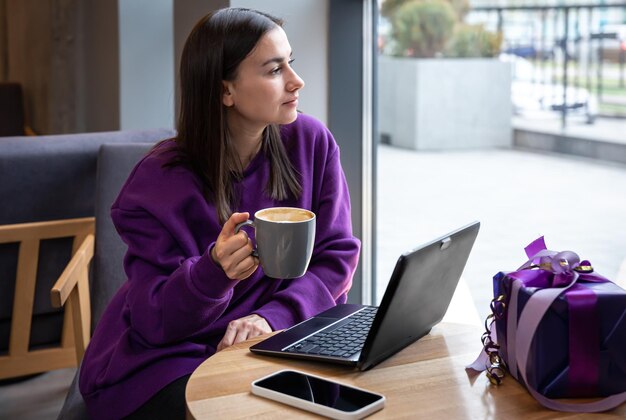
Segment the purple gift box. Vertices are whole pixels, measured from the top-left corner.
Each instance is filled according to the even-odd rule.
[[[586,261],[580,262],[570,257],[575,253],[551,253],[550,258],[530,260],[528,266],[515,272],[496,274],[493,283],[495,297],[505,296],[504,305],[500,307],[501,313],[495,323],[500,355],[512,375],[523,382],[514,359],[519,360],[519,355],[515,355],[515,326],[532,295],[543,289],[568,286],[550,305],[537,327],[528,352],[526,376],[529,385],[546,397],[552,398],[608,396],[626,391],[626,291],[593,271],[591,264]],[[535,248],[545,246],[541,237],[539,243],[533,243]],[[527,253],[534,256],[536,249],[531,248]],[[511,301],[511,295],[516,296],[516,302]],[[510,319],[513,315],[513,325]]]

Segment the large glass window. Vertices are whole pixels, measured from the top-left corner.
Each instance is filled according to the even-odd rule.
[[[524,247],[542,234],[550,250],[575,250],[583,259],[589,259],[598,272],[612,279],[626,276],[626,236],[624,232],[626,208],[626,96],[624,58],[626,47],[626,8],[585,4],[579,8],[567,1],[537,7],[528,3],[451,0],[379,0],[380,18],[378,25],[378,67],[377,236],[376,299],[379,303],[399,254],[476,219],[483,224],[460,285],[468,290],[479,319],[487,315],[492,292],[492,277],[499,271],[512,271],[525,262]]]

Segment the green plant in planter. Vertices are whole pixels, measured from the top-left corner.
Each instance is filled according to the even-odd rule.
[[[442,51],[453,31],[456,19],[456,14],[450,3],[444,0],[412,0],[399,5],[391,16],[392,36],[395,42],[394,54],[400,56],[433,57]]]
[[[390,19],[397,9],[402,5],[413,0],[386,0],[382,3],[380,12],[382,16]],[[459,20],[463,20],[469,11],[470,9],[469,0],[448,0],[447,2],[451,5],[455,12]]]
[[[445,53],[445,57],[496,57],[499,53],[502,40],[502,34],[486,31],[483,25],[475,25],[461,24],[457,26],[453,36],[446,48]]]
[[[407,1],[408,0],[384,0],[381,5],[380,14],[385,17],[390,18],[395,10],[401,5]]]
[[[462,23],[469,10],[469,0],[386,0],[382,3],[381,14],[389,20],[392,28],[391,33],[393,49],[393,54],[399,56],[409,56],[426,58],[439,56],[458,57],[492,57],[497,56],[501,42],[501,35],[486,31],[482,25],[467,25]]]

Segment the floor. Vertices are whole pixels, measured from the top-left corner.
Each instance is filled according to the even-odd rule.
[[[487,315],[492,291],[492,277],[499,271],[513,271],[526,261],[524,247],[539,236],[545,236],[546,245],[553,250],[572,250],[591,262],[598,272],[612,279],[623,276],[626,257],[626,166],[581,158],[508,150],[418,152],[380,145],[378,152],[377,299],[381,299],[398,255],[474,220],[481,221],[481,229],[463,275],[481,320]]]
[[[73,379],[76,369],[70,368],[48,372],[23,381],[9,385],[0,385],[0,420],[43,420],[56,419],[62,407],[68,389]]]
[[[507,150],[416,152],[382,145],[378,150],[377,210],[378,214],[377,237],[377,296],[380,300],[398,255],[473,220],[481,220],[481,230],[446,318],[447,321],[478,323],[487,315],[491,293],[491,277],[501,270],[514,270],[525,261],[524,247],[538,236],[545,235],[547,245],[554,250],[573,250],[583,258],[590,260],[598,272],[610,278],[622,278],[626,284],[626,203],[626,166],[572,157]],[[0,419],[44,420],[57,418],[75,369],[65,369],[47,373],[17,384],[0,386]]]

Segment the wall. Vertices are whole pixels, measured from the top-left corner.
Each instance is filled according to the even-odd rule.
[[[276,16],[285,20],[284,28],[290,42],[295,60],[294,65],[295,70],[305,82],[299,101],[299,109],[327,123],[328,117],[328,0],[292,0],[288,2],[283,0],[231,0],[231,7],[244,7],[257,9]]]
[[[38,0],[8,0],[4,1],[5,40],[4,71],[6,80],[19,82],[23,85],[26,121],[37,133],[57,133],[74,131],[80,119],[81,90],[77,76],[81,71],[78,55],[82,47],[82,38],[78,36],[82,22],[82,5],[79,0],[42,1]]]
[[[196,23],[201,18],[213,10],[226,7],[231,3],[227,0],[174,0],[174,8],[173,12],[174,30],[173,36],[175,65],[174,70],[175,80],[174,78],[175,92],[175,115],[178,116],[180,103],[179,105],[180,89],[178,78],[180,64],[180,60],[186,39]]]
[[[80,58],[83,68],[81,84],[84,94],[81,99],[84,112],[83,123],[76,128],[80,132],[104,131],[117,130],[120,126],[120,82],[119,69],[120,65],[119,46],[118,1],[83,0],[83,24],[82,33],[84,45],[82,49]]]
[[[174,126],[174,86],[173,11],[173,0],[119,0],[119,36],[121,41],[119,45],[120,103],[120,126],[121,130],[169,127]]]
[[[127,0],[109,1],[87,0],[0,0],[0,22],[7,22],[0,30],[0,79],[21,82],[24,92],[27,123],[39,134],[49,134],[141,128],[172,127],[174,116],[173,105],[174,67],[172,5],[173,0]]]

